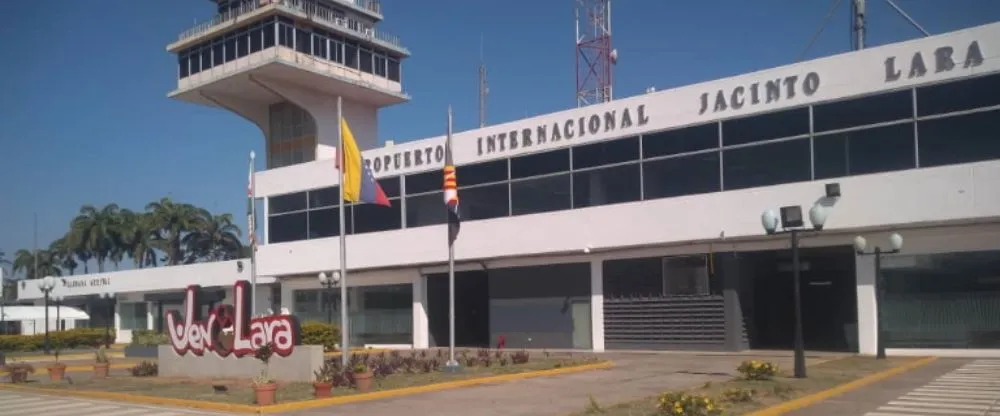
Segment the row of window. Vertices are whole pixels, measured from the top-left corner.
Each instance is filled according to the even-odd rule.
[[[758,145],[723,149],[671,157],[618,164],[580,171],[548,173],[548,165],[533,165],[544,172],[541,176],[504,180],[497,172],[508,162],[504,160],[459,167],[461,214],[465,221],[548,212],[611,204],[699,194],[916,168],[919,154],[919,167],[928,167],[1000,159],[1000,141],[992,140],[1000,129],[1000,109],[949,117],[906,122],[854,131],[776,141]],[[446,220],[440,188],[440,172],[430,172],[406,176],[406,196],[400,198],[400,178],[383,178],[379,182],[393,200],[392,208],[370,205],[349,206],[346,217],[347,232],[356,234],[405,228],[443,224]],[[337,187],[269,198],[269,242],[281,242],[339,235]],[[568,166],[571,157],[566,148],[541,154]],[[520,158],[510,159],[511,172]]]
[[[178,75],[181,79],[272,47],[283,46],[355,69],[400,82],[400,63],[399,59],[378,48],[365,46],[335,34],[318,29],[298,26],[291,19],[280,17],[273,17],[244,26],[182,51],[178,53]]]

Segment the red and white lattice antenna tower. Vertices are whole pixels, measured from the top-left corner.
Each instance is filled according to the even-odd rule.
[[[576,30],[576,50],[577,88],[576,95],[578,107],[598,103],[611,101],[613,96],[613,67],[617,60],[617,52],[612,46],[611,13],[610,0],[573,0],[575,4]]]

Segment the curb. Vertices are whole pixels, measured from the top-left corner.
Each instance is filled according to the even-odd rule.
[[[775,416],[782,415],[788,412],[804,408],[836,396],[846,393],[925,365],[937,360],[937,357],[926,357],[858,379],[853,381],[838,385],[829,389],[781,403],[764,409],[749,413],[745,416]]]
[[[568,374],[610,368],[614,365],[610,360],[597,363],[568,367],[467,379],[367,393],[358,394],[321,399],[315,399],[265,406],[244,405],[129,394],[124,393],[81,390],[63,390],[27,387],[10,384],[0,384],[0,390],[14,390],[42,394],[68,396],[125,402],[148,405],[159,405],[204,410],[251,414],[268,414],[384,399],[489,384],[541,377]]]

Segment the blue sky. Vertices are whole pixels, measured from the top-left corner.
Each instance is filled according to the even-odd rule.
[[[245,208],[246,159],[251,149],[263,154],[263,136],[249,123],[227,112],[169,100],[165,94],[176,86],[176,60],[164,47],[180,32],[211,17],[213,6],[209,0],[136,1],[106,0],[98,1],[0,1],[0,111],[0,249],[10,255],[33,244],[33,216],[37,214],[39,247],[65,233],[68,223],[83,203],[101,205],[111,202],[136,210],[163,195],[242,218]],[[572,0],[516,0],[494,1],[440,0],[382,0],[385,20],[381,29],[400,36],[414,55],[403,64],[404,87],[414,101],[384,110],[380,115],[379,140],[407,141],[443,133],[446,106],[455,107],[455,129],[464,130],[477,126],[477,71],[482,37],[490,85],[488,123],[497,123],[575,106],[574,28]],[[795,62],[829,10],[832,0],[617,0],[613,7],[614,43],[620,54],[616,72],[616,96],[633,96],[651,85],[663,89]],[[1000,0],[894,0],[933,34],[1000,20]],[[869,0],[869,46],[875,46],[921,36],[882,0]],[[844,0],[830,24],[805,56],[811,58],[845,52],[849,49],[848,2]]]

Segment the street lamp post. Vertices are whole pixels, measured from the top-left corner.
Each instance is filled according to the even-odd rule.
[[[328,276],[326,272],[320,272],[318,275],[318,279],[322,287],[328,291],[330,295],[330,305],[328,305],[328,323],[333,324],[333,310],[334,288],[338,287],[341,279],[340,271],[333,271],[331,275]]]
[[[886,355],[884,341],[885,338],[883,318],[884,317],[882,305],[884,294],[884,281],[882,276],[881,263],[881,256],[884,254],[892,254],[899,253],[903,244],[903,237],[897,233],[892,233],[889,237],[890,250],[886,251],[882,250],[880,246],[876,246],[872,252],[866,252],[867,242],[865,238],[861,236],[854,237],[854,247],[858,255],[873,255],[875,260],[875,277],[874,281],[877,327],[876,349],[877,347],[876,359],[885,359]]]
[[[50,294],[55,286],[55,279],[50,275],[38,280],[38,288],[43,292],[44,300],[44,317],[45,321],[44,326],[45,331],[43,348],[45,355],[49,354],[51,345],[50,343],[49,324],[49,308]]]
[[[772,210],[766,210],[761,216],[762,225],[769,235],[790,233],[791,241],[793,277],[794,323],[794,377],[799,378],[806,378],[805,351],[804,345],[801,300],[800,263],[799,254],[799,232],[807,230],[804,226],[801,206],[786,206],[780,208],[780,217]],[[810,220],[814,230],[821,231],[827,218],[828,214],[824,206],[816,204],[809,211]],[[778,231],[779,225],[783,229]]]
[[[61,320],[61,306],[64,296],[56,294],[52,297],[55,303],[56,307],[56,331],[62,331],[63,326]]]
[[[108,315],[105,321],[105,348],[110,348],[111,342],[111,324],[114,319],[115,294],[111,292],[102,292],[100,295],[101,299],[107,303],[107,309]]]

